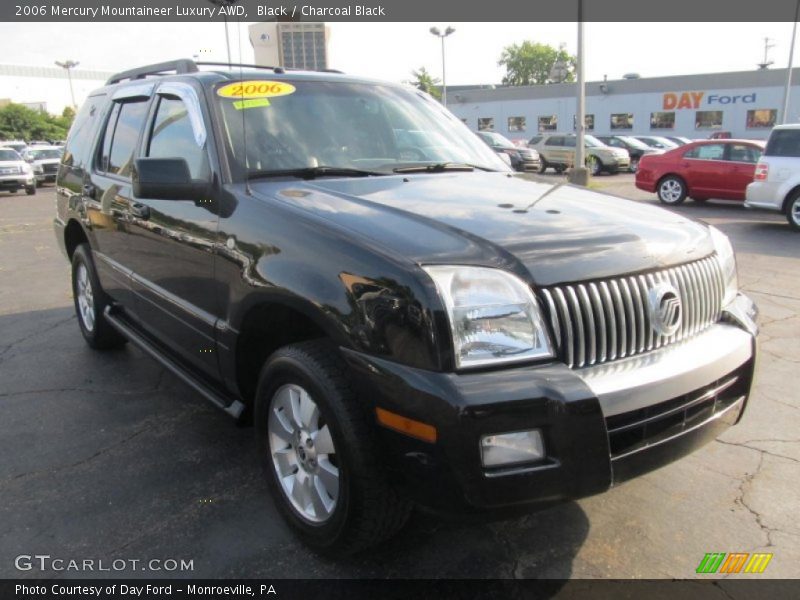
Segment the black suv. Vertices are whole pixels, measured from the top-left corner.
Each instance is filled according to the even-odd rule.
[[[691,451],[739,419],[750,392],[756,349],[755,306],[738,292],[734,254],[727,238],[714,228],[661,209],[566,185],[552,185],[513,174],[497,155],[436,101],[412,88],[337,74],[205,65],[183,60],[118,73],[86,100],[72,127],[58,176],[56,238],[71,262],[75,306],[81,333],[91,348],[106,349],[132,342],[233,418],[254,422],[259,454],[276,502],[292,527],[314,549],[351,552],[382,540],[402,527],[414,503],[449,512],[551,502],[594,494]],[[418,139],[420,131],[439,157],[400,140]]]

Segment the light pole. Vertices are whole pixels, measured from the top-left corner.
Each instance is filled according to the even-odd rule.
[[[789,59],[783,102],[783,109],[781,117],[781,123],[783,124],[787,123],[788,119],[790,91],[792,77],[793,57],[797,28],[797,23],[800,10],[800,0],[796,1],[795,11],[792,36],[790,48]]]
[[[585,165],[585,107],[584,52],[583,9],[583,0],[578,0],[578,19],[577,60],[576,71],[577,87],[576,134],[575,163],[570,174],[571,183],[584,186],[588,185],[589,171]]]
[[[71,75],[71,69],[79,65],[78,61],[67,60],[63,62],[55,61],[56,65],[65,69],[67,73],[72,103],[73,108],[77,108],[77,103],[76,105]]]
[[[456,31],[453,27],[448,26],[443,33],[436,27],[431,27],[429,31],[432,34],[440,38],[441,42],[442,54],[442,103],[446,108],[447,102],[446,80],[445,57],[445,44],[444,42],[445,38]]]

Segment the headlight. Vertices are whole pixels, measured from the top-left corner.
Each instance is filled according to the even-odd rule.
[[[709,230],[716,253],[722,270],[725,289],[722,304],[723,308],[735,299],[738,292],[738,284],[736,263],[733,249],[728,237],[715,227],[709,225]]]
[[[458,368],[542,358],[553,357],[553,352],[537,301],[530,289],[521,279],[507,272],[492,268],[461,266],[429,266],[424,268],[432,278],[448,313],[455,353],[456,364]]]
[[[29,174],[33,171],[30,165],[26,163],[23,163],[20,168],[20,172],[24,174]]]

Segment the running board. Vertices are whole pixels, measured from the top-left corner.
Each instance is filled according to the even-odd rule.
[[[111,325],[121,334],[175,375],[216,406],[238,420],[245,408],[244,404],[237,399],[229,400],[206,384],[195,377],[186,369],[170,358],[143,336],[122,320],[119,316],[114,314],[111,306],[107,306],[104,311],[104,316]]]

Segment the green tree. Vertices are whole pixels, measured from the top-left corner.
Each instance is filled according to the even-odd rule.
[[[441,80],[432,76],[430,73],[428,73],[425,67],[421,67],[417,70],[412,71],[412,76],[415,78],[410,82],[414,87],[427,93],[437,99],[441,100],[441,90],[437,87]]]
[[[530,41],[525,41],[521,44],[513,44],[504,48],[497,65],[506,67],[506,73],[502,81],[503,85],[518,86],[553,83],[551,73],[556,62],[560,61],[566,68],[566,73],[562,80],[568,82],[574,81],[574,74],[577,63],[576,57],[568,54],[563,48],[558,49],[546,44],[542,44]]]
[[[38,139],[64,139],[74,116],[74,110],[69,113],[65,110],[60,117],[53,116],[44,111],[33,110],[19,104],[11,103],[0,109],[0,138],[7,139],[21,139],[25,140]]]

